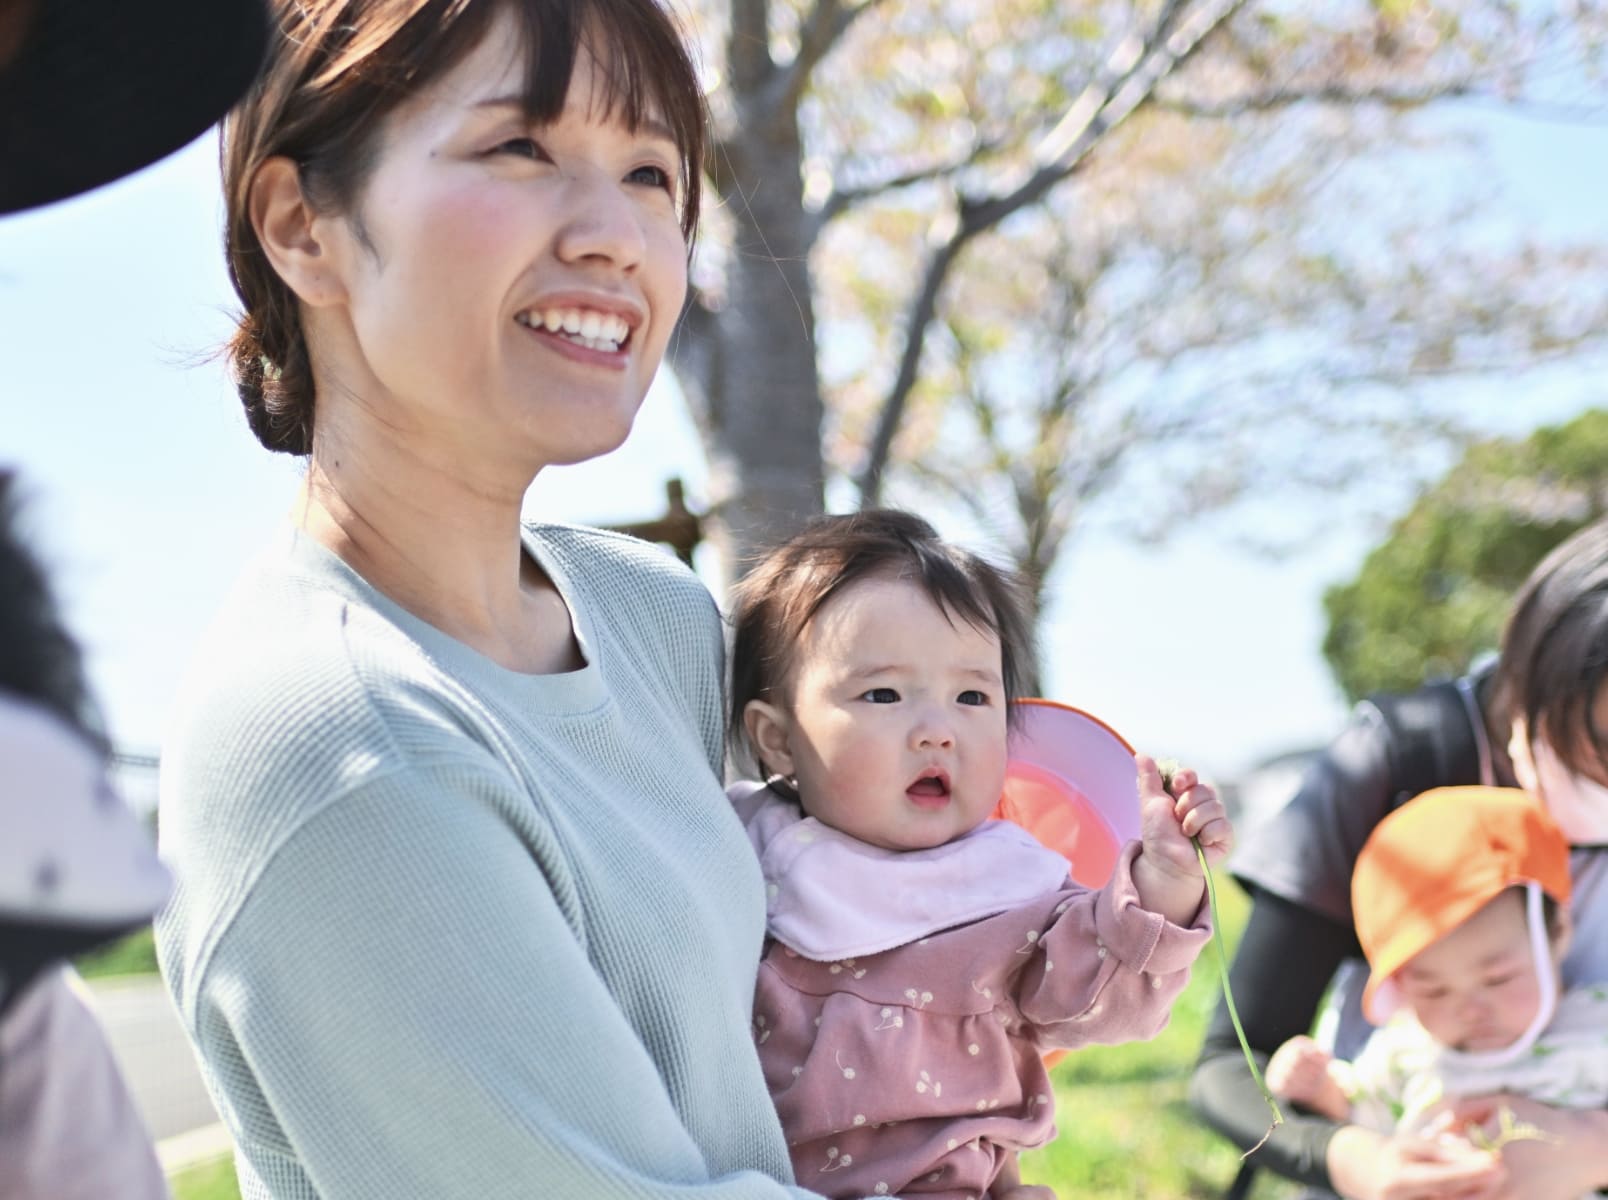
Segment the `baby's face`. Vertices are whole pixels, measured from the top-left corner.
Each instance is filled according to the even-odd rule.
[[[1523,892],[1510,888],[1406,963],[1396,976],[1402,997],[1427,1032],[1440,1044],[1461,1051],[1495,1051],[1509,1046],[1526,1031],[1540,1006],[1540,986],[1529,935]]]
[[[1007,738],[1001,645],[997,636],[944,613],[918,585],[898,579],[872,578],[858,582],[832,598],[813,619],[795,647],[788,710],[790,764],[805,811],[822,822],[878,846],[898,850],[931,848],[969,832],[989,816],[1002,794]]]

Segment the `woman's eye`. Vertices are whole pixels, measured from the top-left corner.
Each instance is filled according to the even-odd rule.
[[[514,137],[499,143],[493,150],[493,154],[503,154],[526,158],[536,161],[546,161],[548,156],[543,148],[534,139],[527,137]]]
[[[643,165],[633,169],[626,177],[629,182],[664,190],[668,192],[673,190],[673,180],[671,174],[663,168],[655,165]]]
[[[899,696],[895,689],[884,687],[870,689],[862,694],[862,699],[874,704],[888,704],[897,703]]]
[[[986,694],[978,690],[967,690],[959,694],[958,701],[961,705],[974,706],[986,706],[989,702]]]

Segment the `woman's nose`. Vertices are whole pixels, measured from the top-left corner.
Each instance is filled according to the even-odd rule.
[[[589,171],[573,176],[565,193],[566,212],[557,242],[558,256],[566,262],[606,261],[623,271],[631,271],[641,262],[646,250],[646,238],[636,204],[618,181],[600,171]]]

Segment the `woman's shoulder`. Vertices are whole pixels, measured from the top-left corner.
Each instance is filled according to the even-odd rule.
[[[617,590],[629,597],[639,598],[659,593],[681,599],[696,595],[712,605],[712,598],[693,570],[662,546],[622,533],[588,526],[529,521],[524,527],[528,541],[558,560],[575,582],[593,592]]]
[[[625,534],[581,526],[554,524],[527,524],[526,537],[541,558],[561,574],[560,588],[589,611],[603,615],[602,625],[611,636],[641,639],[674,653],[685,650],[706,658],[710,646],[721,641],[720,617],[714,598],[699,577],[686,565],[662,547]]]
[[[379,611],[313,575],[273,562],[260,563],[244,576],[197,647],[178,698],[162,754],[163,803],[176,809],[228,801],[272,806],[287,815],[429,753],[432,745],[452,747],[462,723],[452,716],[460,701],[449,679],[418,646]]]

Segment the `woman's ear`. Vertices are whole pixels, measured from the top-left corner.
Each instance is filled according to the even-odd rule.
[[[752,700],[745,705],[743,713],[744,727],[755,754],[768,772],[790,777],[794,774],[794,765],[789,743],[790,725],[787,715],[783,710],[765,701]]]
[[[1513,720],[1508,749],[1515,779],[1519,786],[1533,797],[1539,797],[1538,779],[1530,744],[1530,738],[1526,720],[1521,716]]]
[[[249,199],[249,215],[258,239],[273,269],[302,302],[314,307],[330,305],[345,296],[324,239],[330,227],[309,207],[302,189],[297,165],[288,157],[278,156],[263,161],[252,181]]]

